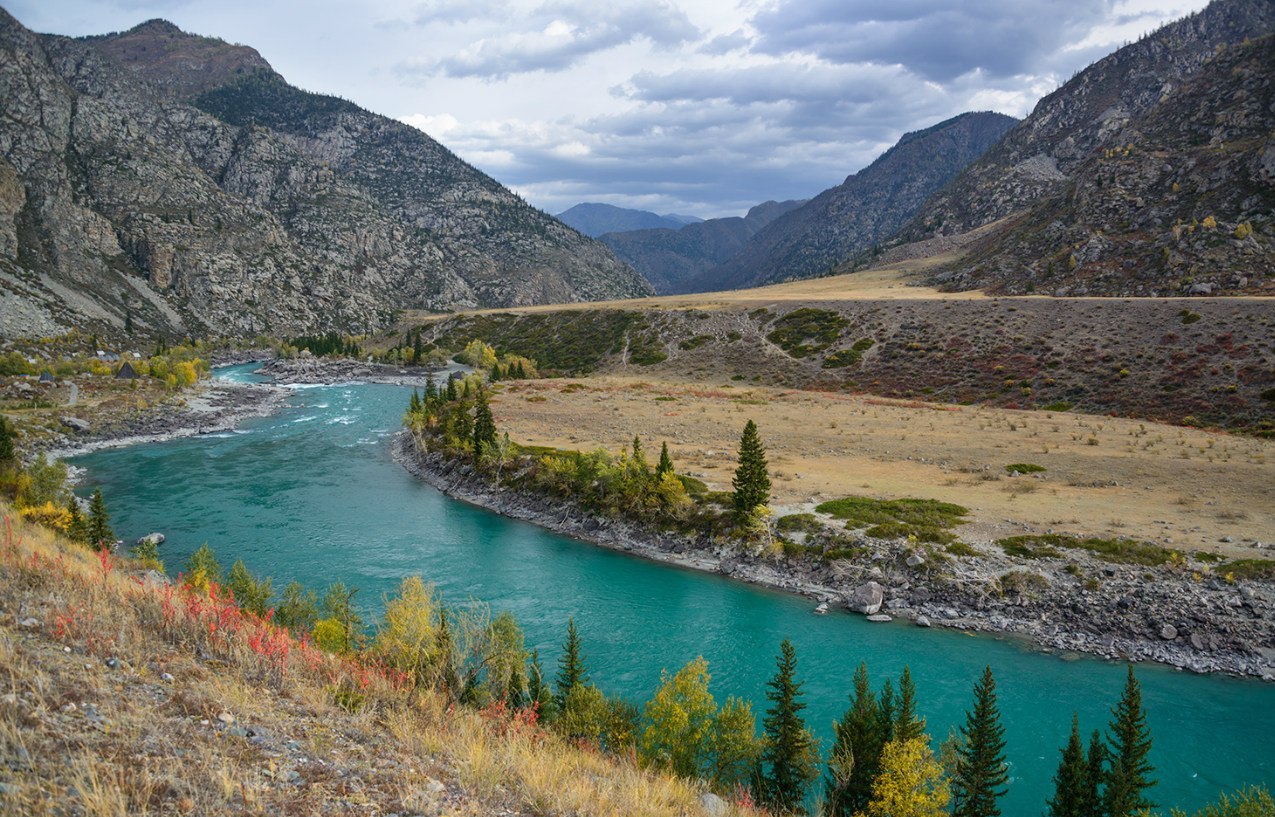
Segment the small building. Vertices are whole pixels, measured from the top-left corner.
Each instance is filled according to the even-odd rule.
[[[44,370],[39,377],[38,382],[43,385],[53,385],[56,381],[50,371]]]
[[[126,362],[116,371],[115,379],[126,380],[136,380],[139,376],[131,364],[131,362]]]

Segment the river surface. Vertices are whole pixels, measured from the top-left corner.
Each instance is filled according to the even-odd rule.
[[[752,700],[759,724],[779,642],[786,636],[795,644],[809,722],[830,749],[832,721],[844,710],[854,668],[865,660],[875,686],[910,665],[930,733],[940,739],[963,720],[974,683],[985,664],[994,670],[1013,776],[1001,810],[1009,817],[1041,815],[1074,710],[1084,733],[1106,725],[1125,678],[1125,664],[1046,655],[1016,642],[906,624],[873,624],[846,612],[814,617],[811,601],[698,572],[650,562],[573,540],[451,499],[406,474],[389,455],[411,389],[386,384],[295,387],[288,408],[227,433],[100,451],[72,460],[88,471],[79,491],[103,490],[117,535],[129,541],[154,530],[168,535],[160,552],[171,575],[200,544],[210,542],[226,569],[240,557],[255,574],[272,576],[277,590],[294,579],[319,589],[338,578],[355,587],[366,618],[373,621],[402,577],[416,573],[433,582],[452,605],[479,599],[515,614],[550,674],[554,671],[569,616],[576,618],[593,681],[606,691],[644,701],[658,685],[662,668],[672,671],[699,655],[709,660],[715,698],[739,695]],[[1159,784],[1149,793],[1157,803],[1193,809],[1240,785],[1275,782],[1275,684],[1191,674],[1144,664],[1137,669],[1154,741],[1152,756]],[[253,381],[252,365],[219,369],[220,377]]]

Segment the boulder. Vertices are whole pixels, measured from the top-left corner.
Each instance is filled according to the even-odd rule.
[[[728,811],[728,806],[725,800],[713,793],[707,792],[700,796],[699,801],[704,813],[712,817],[724,817]]]
[[[875,581],[869,581],[855,588],[846,601],[846,606],[849,610],[869,615],[876,614],[880,609],[884,600],[883,587]]]
[[[883,613],[876,614],[867,616],[867,621],[875,623],[885,623],[890,622],[893,620],[891,616]]]
[[[930,619],[924,615],[920,615],[916,617],[915,623],[917,626],[927,628],[931,626]]]
[[[1176,638],[1178,634],[1177,628],[1171,624],[1165,624],[1160,629],[1159,634],[1161,638],[1167,641],[1170,641]]]
[[[907,566],[911,568],[916,568],[926,563],[925,556],[915,550],[907,556],[906,561]]]
[[[164,534],[157,532],[153,532],[138,539],[136,543],[138,545],[153,544],[157,546],[164,543],[167,540]]]
[[[91,427],[89,422],[79,418],[68,416],[64,416],[60,418],[60,422],[63,426],[72,430],[78,433],[87,433]]]

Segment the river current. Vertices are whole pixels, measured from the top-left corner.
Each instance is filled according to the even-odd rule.
[[[810,600],[746,585],[721,577],[650,562],[570,539],[451,499],[406,474],[389,455],[411,389],[395,385],[296,386],[287,408],[231,432],[95,452],[72,460],[87,471],[79,491],[104,490],[116,534],[128,541],[155,530],[168,535],[160,552],[171,575],[205,541],[213,546],[224,568],[241,558],[254,573],[273,577],[276,589],[295,579],[320,590],[337,578],[354,587],[365,617],[373,622],[402,577],[417,574],[434,583],[451,605],[478,599],[514,613],[549,673],[554,671],[569,617],[575,617],[593,681],[606,691],[643,701],[654,691],[663,669],[673,671],[700,654],[709,661],[715,698],[739,695],[752,701],[759,724],[779,642],[788,636],[796,648],[809,722],[830,749],[832,721],[845,709],[855,666],[866,661],[874,686],[910,667],[930,734],[940,739],[963,720],[974,683],[985,664],[994,670],[1012,777],[1001,810],[1011,816],[1042,814],[1074,710],[1079,713],[1083,733],[1105,726],[1124,682],[1125,665],[1086,657],[1046,655],[1018,642],[896,622],[876,625],[842,611],[815,617]],[[1154,741],[1152,757],[1159,783],[1149,794],[1161,805],[1193,809],[1240,785],[1275,782],[1275,685],[1251,680],[1198,676],[1159,666],[1137,666]],[[250,365],[219,370],[218,377],[252,381]]]

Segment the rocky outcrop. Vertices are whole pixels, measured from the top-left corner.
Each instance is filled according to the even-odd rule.
[[[153,333],[291,334],[320,329],[366,330],[385,324],[396,310],[519,305],[645,295],[650,287],[605,248],[535,209],[424,134],[345,101],[291,88],[254,50],[184,33],[167,23],[155,20],[125,33],[77,40],[31,33],[0,10],[0,93],[6,112],[0,127],[0,331],[10,335],[81,328],[118,332],[128,317],[136,329]]]
[[[804,204],[804,199],[780,202],[770,201],[754,206],[743,218],[735,217],[711,219],[675,228],[648,229],[607,233],[598,238],[619,257],[639,272],[655,287],[657,294],[683,292],[696,276],[729,260],[746,248],[749,239],[776,219]]]
[[[763,228],[730,260],[698,275],[683,286],[682,291],[696,292],[732,289],[811,277],[828,272],[849,259],[889,239],[912,218],[927,199],[995,144],[1017,121],[995,112],[967,113],[920,131],[905,134],[898,143],[867,167]]]

